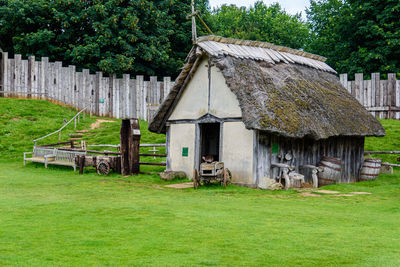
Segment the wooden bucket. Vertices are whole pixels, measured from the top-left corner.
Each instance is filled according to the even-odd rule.
[[[365,159],[363,165],[361,169],[361,175],[360,180],[363,181],[368,181],[377,179],[379,175],[381,166],[381,159]]]
[[[340,181],[341,175],[341,159],[337,158],[329,157],[323,156],[325,157],[322,157],[319,163],[319,167],[320,167],[324,168],[322,172],[318,172],[318,187],[322,186],[337,183]]]

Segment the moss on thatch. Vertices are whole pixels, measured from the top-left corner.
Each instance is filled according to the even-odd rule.
[[[222,73],[230,89],[234,92],[238,99],[242,112],[243,121],[248,129],[254,129],[276,133],[283,136],[300,138],[306,136],[316,139],[323,139],[332,136],[382,136],[386,133],[380,123],[354,98],[342,87],[336,76],[332,74],[296,64],[287,64],[283,63],[271,66],[267,66],[261,62],[245,59],[239,59],[227,56],[212,59]]]

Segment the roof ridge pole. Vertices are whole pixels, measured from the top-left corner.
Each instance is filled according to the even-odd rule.
[[[194,0],[191,0],[191,9],[192,15],[191,13],[192,25],[192,40],[193,44],[196,44],[197,43],[197,39],[196,24],[195,13],[194,4]]]

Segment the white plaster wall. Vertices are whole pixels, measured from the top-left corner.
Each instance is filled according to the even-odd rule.
[[[204,58],[201,62],[193,77],[184,90],[178,103],[168,120],[197,119],[207,113],[208,105],[208,59]],[[213,66],[211,69],[210,113],[220,118],[241,117],[241,110],[237,99],[233,92],[229,89],[221,72],[217,67]]]
[[[217,117],[222,118],[230,118],[235,117],[237,118],[243,116],[236,96],[229,88],[226,83],[225,79],[220,71],[217,67],[213,66],[211,69],[211,78],[210,109],[210,113]]]
[[[170,127],[170,143],[169,150],[171,161],[171,170],[176,171],[183,171],[186,173],[187,177],[192,178],[193,174],[194,162],[194,150],[195,128],[195,124],[171,124]],[[188,157],[182,157],[182,147],[188,147]]]
[[[233,178],[232,182],[235,183],[250,185],[253,183],[253,130],[247,130],[242,122],[226,122],[223,126],[223,144],[222,160],[227,168],[231,171]]]
[[[205,59],[201,61],[201,62],[198,68],[190,81],[184,90],[179,101],[171,115],[167,120],[192,119],[196,119],[202,116],[207,113],[208,105],[208,69],[206,65],[208,64],[207,60]]]

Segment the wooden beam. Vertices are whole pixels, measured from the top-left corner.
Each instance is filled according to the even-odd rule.
[[[167,157],[167,154],[159,154],[145,153],[139,153],[139,156],[147,156],[162,157]]]
[[[400,151],[364,151],[364,155],[367,154],[400,154]]]
[[[162,163],[150,162],[139,162],[140,165],[149,165],[162,166],[166,166],[166,163]]]
[[[385,166],[400,167],[400,164],[396,164],[386,163],[381,163],[381,165]]]

